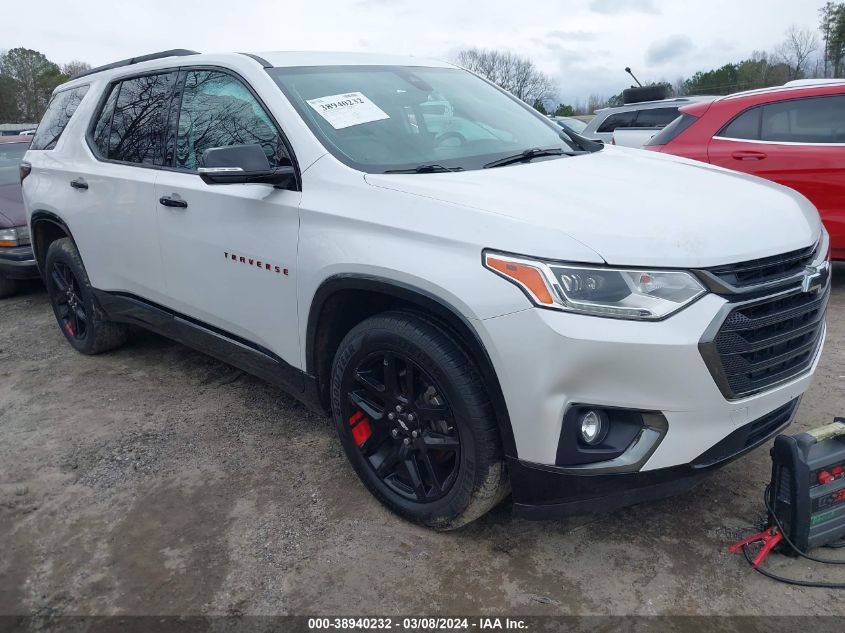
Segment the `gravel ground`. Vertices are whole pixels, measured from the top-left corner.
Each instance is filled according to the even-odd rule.
[[[398,520],[369,496],[346,461],[329,421],[313,414],[279,391],[228,366],[157,336],[141,333],[120,351],[97,357],[79,356],[64,342],[42,289],[35,285],[21,296],[0,302],[0,614],[70,615],[371,614],[845,614],[845,606],[832,592],[780,586],[753,573],[740,558],[727,555],[726,546],[760,519],[762,489],[769,477],[769,454],[764,448],[718,472],[685,496],[602,515],[547,522],[529,522],[512,518],[507,502],[488,516],[455,533],[435,533]],[[814,383],[803,402],[793,429],[809,429],[845,413],[843,341],[845,334],[845,266],[836,266],[826,348]],[[776,555],[769,563],[774,572],[836,580],[837,573]]]

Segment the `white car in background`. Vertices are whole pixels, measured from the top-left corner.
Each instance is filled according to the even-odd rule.
[[[625,128],[649,128],[657,130],[661,129],[679,116],[679,108],[692,103],[716,100],[716,96],[692,96],[686,97],[628,104],[622,106],[605,108],[596,111],[595,116],[581,133],[584,137],[610,144],[615,130]]]

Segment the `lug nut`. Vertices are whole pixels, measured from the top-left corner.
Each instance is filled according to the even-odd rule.
[[[413,413],[408,413],[407,416],[408,421],[414,421],[415,417]]]
[[[396,405],[395,409],[397,413],[401,413],[402,411],[403,410],[401,405]]]
[[[392,412],[391,411],[388,415],[388,419],[390,420],[394,420],[395,418],[395,414]]]
[[[397,429],[393,429],[391,432],[391,434],[393,438],[397,438],[399,433]]]
[[[417,438],[418,436],[418,431],[414,430],[413,432],[412,430],[412,436],[413,438]]]
[[[405,438],[403,443],[404,443],[405,446],[408,446],[410,444],[410,440],[409,438]]]

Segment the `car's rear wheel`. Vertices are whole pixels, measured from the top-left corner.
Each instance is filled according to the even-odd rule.
[[[126,325],[107,321],[95,297],[77,249],[68,237],[53,242],[48,249],[45,260],[46,287],[59,326],[66,339],[79,352],[91,355],[98,354],[118,347],[126,341],[128,330]]]
[[[0,274],[0,298],[4,298],[9,297],[17,293],[19,289],[19,283],[15,280],[7,278]]]
[[[334,418],[345,451],[361,480],[377,498],[399,515],[437,529],[453,529],[478,518],[494,507],[509,491],[497,426],[484,384],[473,362],[445,331],[417,315],[393,312],[371,317],[354,328],[342,341],[335,359],[332,376],[332,401]]]

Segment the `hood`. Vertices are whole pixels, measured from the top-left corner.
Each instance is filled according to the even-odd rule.
[[[17,183],[0,186],[0,228],[4,228],[23,225],[26,223],[25,215],[25,211],[22,198],[22,187]]]
[[[610,265],[677,267],[707,267],[775,255],[812,245],[818,238],[821,224],[816,209],[801,195],[775,183],[701,163],[664,154],[622,148],[609,147],[592,154],[475,171],[422,174],[367,174],[366,179],[370,185],[435,199],[484,212],[502,215],[540,227],[562,231],[597,252]],[[566,260],[566,252],[520,254]],[[506,243],[486,246],[507,250]]]

